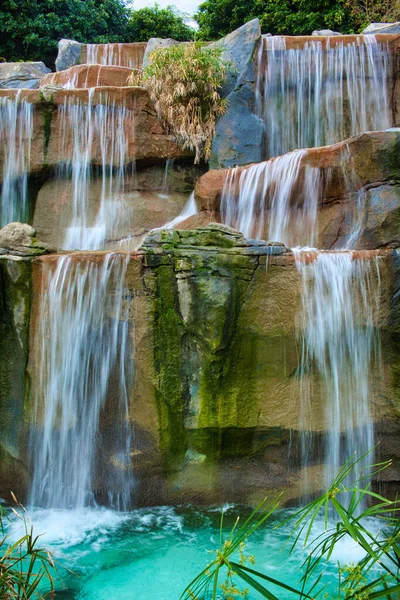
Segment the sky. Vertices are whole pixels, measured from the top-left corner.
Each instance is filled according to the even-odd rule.
[[[201,2],[201,0],[158,0],[158,3],[161,7],[165,7],[169,5],[174,5],[181,11],[187,13],[191,15],[196,11],[197,7]],[[132,4],[134,9],[137,9],[149,6],[153,6],[156,0],[134,0]]]

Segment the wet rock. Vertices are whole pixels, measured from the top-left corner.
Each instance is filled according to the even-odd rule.
[[[39,241],[35,237],[36,232],[34,228],[27,224],[18,222],[8,224],[0,230],[0,255],[12,255],[24,257],[31,256],[35,256],[54,251],[49,245]]]
[[[40,88],[54,86],[57,88],[62,87],[85,88],[110,86],[123,87],[127,85],[128,79],[134,70],[126,67],[82,64],[83,65],[76,65],[65,70],[54,73],[50,73],[41,79]]]
[[[41,78],[51,71],[45,66],[43,62],[28,62],[12,63],[0,63],[0,89],[15,88],[21,88],[34,89],[39,88]]]
[[[78,64],[82,49],[82,44],[74,40],[64,39],[60,39],[58,46],[58,53],[55,65],[57,71],[61,71]]]

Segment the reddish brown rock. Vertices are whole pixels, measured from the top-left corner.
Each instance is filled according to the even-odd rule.
[[[47,74],[40,80],[40,88],[47,86],[55,86],[68,87],[73,89],[78,88],[109,87],[123,87],[128,85],[128,80],[134,70],[127,67],[112,66],[108,66],[96,64],[90,65],[77,65],[65,70]]]
[[[38,172],[69,160],[73,150],[72,127],[63,128],[67,135],[63,136],[62,120],[64,106],[80,104],[86,108],[89,103],[89,94],[91,94],[91,106],[104,105],[111,111],[121,108],[125,109],[123,125],[127,142],[127,148],[124,159],[126,165],[136,160],[156,160],[191,156],[191,152],[182,150],[174,141],[171,135],[165,133],[146,90],[139,87],[99,87],[92,90],[84,89],[61,89],[43,88],[39,90],[22,90],[19,97],[35,105],[33,116],[33,137],[31,141],[29,172]],[[92,143],[91,162],[95,165],[102,164],[100,141],[99,137],[95,136]],[[15,97],[19,90],[0,90],[0,97]],[[3,171],[3,148],[0,147],[0,178]],[[108,133],[107,138],[112,138]]]

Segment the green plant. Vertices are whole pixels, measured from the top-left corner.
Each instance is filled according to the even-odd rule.
[[[50,553],[37,545],[39,537],[34,535],[32,525],[27,523],[25,507],[18,503],[14,495],[12,496],[20,510],[11,509],[22,523],[25,535],[13,543],[9,543],[9,536],[5,534],[3,526],[4,513],[0,506],[0,525],[2,537],[0,541],[0,598],[6,600],[18,599],[25,600],[32,598],[54,597],[54,589],[53,578],[51,573],[55,568],[54,562]],[[45,595],[39,591],[39,585],[46,578],[51,590]]]
[[[178,41],[186,41],[193,40],[195,35],[195,30],[186,23],[188,16],[177,10],[175,6],[168,5],[162,9],[156,2],[153,6],[145,7],[132,11],[128,24],[128,39],[136,41],[148,41],[151,37],[172,38]]]
[[[271,516],[279,505],[277,500],[265,508],[265,501],[256,508],[239,530],[235,524],[227,539],[223,539],[221,518],[220,543],[214,560],[190,583],[181,596],[181,600],[201,600],[205,598],[216,600],[218,591],[222,590],[225,600],[240,596],[245,597],[250,587],[268,600],[280,600],[272,590],[276,587],[297,597],[312,599],[326,597],[326,587],[321,583],[323,563],[330,559],[338,542],[344,538],[351,538],[366,553],[357,564],[344,565],[338,564],[337,581],[338,588],[335,597],[339,600],[371,600],[382,598],[393,600],[400,597],[400,527],[398,513],[400,506],[398,502],[393,502],[366,488],[359,487],[360,481],[356,481],[351,484],[346,483],[355,466],[362,458],[356,461],[348,461],[342,468],[328,490],[320,497],[313,501],[290,517],[294,524],[292,534],[289,539],[291,553],[298,543],[302,543],[306,550],[306,558],[302,566],[298,589],[247,566],[246,562],[254,563],[254,557],[246,557],[245,546],[246,539]],[[368,525],[370,517],[381,519],[382,527],[378,533],[369,532]],[[312,530],[317,519],[323,517],[324,533],[316,537]],[[234,577],[241,579],[248,587],[241,591],[233,581]],[[375,474],[387,467],[389,463],[373,464]],[[364,503],[367,499],[375,501],[373,505],[363,508]],[[225,572],[226,581],[221,585],[218,578]],[[239,553],[239,560],[235,559],[235,553]],[[287,524],[288,520],[277,525]]]
[[[184,149],[195,151],[195,164],[204,156],[207,161],[211,152],[211,143],[215,128],[216,117],[223,114],[226,108],[226,101],[220,97],[219,91],[223,84],[228,66],[223,60],[221,48],[210,48],[199,43],[181,44],[155,50],[150,56],[151,62],[143,71],[143,84],[147,89],[156,109],[158,115],[164,126]]]

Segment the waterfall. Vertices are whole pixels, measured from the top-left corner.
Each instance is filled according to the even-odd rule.
[[[129,423],[128,404],[129,388],[132,382],[132,363],[130,356],[128,324],[129,296],[124,284],[128,260],[124,255],[109,254],[101,257],[95,255],[86,257],[61,256],[55,265],[46,261],[42,263],[43,270],[41,296],[36,344],[38,356],[35,415],[35,428],[31,438],[34,470],[30,499],[32,505],[53,508],[81,508],[94,505],[97,477],[108,489],[108,501],[113,507],[125,509],[129,504],[133,478],[130,467],[131,432]],[[107,418],[107,426],[100,429],[101,418]]]
[[[244,169],[230,169],[224,183],[221,200],[221,219],[223,223],[237,228],[247,237],[260,239],[267,233],[268,240],[282,242],[289,247],[295,245],[313,245],[314,239],[315,227],[320,186],[320,170],[301,164],[307,152],[303,150],[289,153],[266,162],[256,164]]]
[[[297,266],[301,275],[301,294],[302,308],[299,333],[302,348],[300,375],[302,412],[303,416],[313,411],[312,406],[318,393],[323,407],[324,438],[324,485],[329,486],[343,463],[350,458],[358,458],[374,447],[373,422],[371,418],[371,406],[373,394],[373,366],[379,363],[379,337],[374,328],[375,317],[379,308],[380,284],[378,259],[364,258],[359,253],[347,251],[334,253],[320,252],[295,252]],[[304,433],[302,439],[301,457],[303,466],[309,465],[312,442],[311,433]],[[373,458],[370,454],[365,460],[360,462],[352,476],[353,480],[357,479]],[[311,432],[310,423],[302,422],[300,427]],[[368,482],[368,474],[364,472],[365,478],[364,482]]]
[[[256,102],[256,113],[264,120],[266,136],[266,157],[278,156],[295,149],[321,146],[338,142],[359,133],[371,130],[385,130],[392,125],[388,88],[388,80],[392,71],[392,60],[388,44],[378,43],[373,35],[359,36],[351,43],[327,39],[325,49],[321,41],[306,42],[302,48],[287,48],[286,38],[277,36],[263,37],[259,47]]]
[[[86,47],[87,54],[86,61],[87,64],[98,64],[110,66],[119,66],[128,67],[134,69],[139,69],[142,64],[146,44],[138,43],[131,44],[113,43],[108,43],[106,44],[87,44]]]
[[[15,221],[27,222],[29,217],[28,194],[28,175],[30,163],[30,154],[33,131],[33,109],[32,104],[20,98],[20,90],[14,98],[6,97],[0,98],[0,143],[2,147],[3,161],[0,214],[0,227]]]
[[[72,180],[72,216],[63,245],[63,249],[79,249],[94,250],[104,247],[106,235],[112,238],[118,237],[118,226],[123,216],[123,205],[118,196],[124,189],[124,169],[128,143],[125,132],[125,122],[129,112],[125,106],[117,106],[115,101],[106,96],[100,104],[93,104],[93,88],[88,91],[88,103],[84,104],[69,96],[60,107],[60,137],[62,141],[62,155],[66,157],[66,161],[58,170],[58,178],[64,178],[70,176]],[[95,146],[99,148],[100,160],[101,194],[100,206],[97,214],[93,214],[93,209],[90,204],[90,188],[93,168],[91,163]]]

